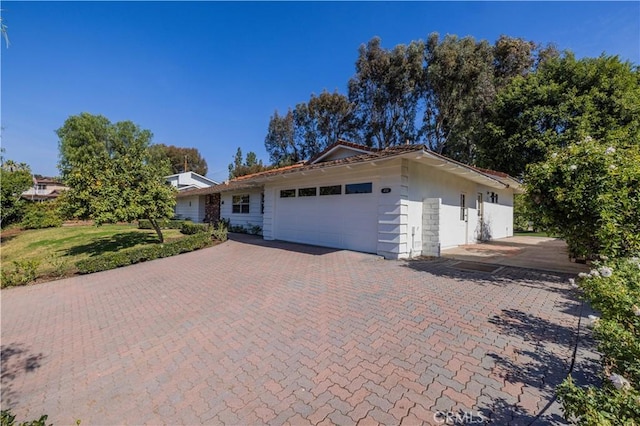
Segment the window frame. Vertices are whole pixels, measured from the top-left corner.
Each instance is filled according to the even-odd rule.
[[[345,184],[345,192],[344,190],[345,195],[360,194],[368,194],[373,193],[373,182],[359,182],[361,183],[357,183]],[[349,187],[363,186],[367,186],[368,185],[369,190],[361,191],[350,192],[350,188]]]
[[[297,194],[297,191],[294,189],[281,189],[279,198],[295,198]],[[285,193],[287,194],[291,194],[289,195],[285,195]]]
[[[298,188],[297,193],[298,197],[313,197],[317,196],[317,187],[305,187],[303,188]],[[305,191],[304,193],[302,192]]]
[[[236,195],[232,195],[232,214],[250,214],[250,203],[251,199],[250,194],[238,194]],[[246,197],[246,202],[245,200]]]
[[[321,196],[334,195],[342,195],[342,186],[343,185],[339,184],[338,185],[334,185],[320,186],[319,191],[319,195]],[[331,188],[336,189],[337,187],[338,191],[339,192],[333,192],[323,193],[323,190],[327,190]]]

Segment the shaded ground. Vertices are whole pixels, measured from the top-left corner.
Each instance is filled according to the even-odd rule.
[[[563,424],[555,405],[536,418],[553,397],[553,387],[564,378],[571,361],[581,309],[566,283],[566,275],[503,267],[493,273],[460,269],[450,260],[393,262],[371,255],[283,243],[268,243],[254,237],[237,235],[231,242],[192,253],[91,275],[2,292],[2,351],[9,350],[12,374],[2,378],[2,407],[11,406],[20,419],[35,418],[46,413],[53,424],[71,424],[80,418],[83,424],[199,424],[327,424],[433,424],[452,413],[498,424]]]

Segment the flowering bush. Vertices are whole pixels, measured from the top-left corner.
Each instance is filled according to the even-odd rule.
[[[603,265],[596,263],[594,268],[589,274],[581,273],[576,281],[584,297],[597,310],[601,313],[601,317],[590,319],[598,345],[598,349],[602,354],[601,362],[603,383],[602,387],[579,387],[569,378],[558,387],[557,391],[567,417],[573,417],[579,425],[608,425],[613,424],[636,425],[640,424],[640,258],[620,258]]]
[[[611,142],[599,142],[589,137],[549,154],[545,162],[530,165],[525,180],[531,208],[540,227],[566,239],[571,256],[594,259],[597,255],[620,256],[630,256],[640,251],[640,145],[632,142],[627,146],[616,141],[613,135]]]

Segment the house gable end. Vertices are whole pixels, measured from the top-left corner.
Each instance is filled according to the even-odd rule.
[[[343,141],[338,141],[328,147],[314,158],[309,161],[309,164],[314,164],[342,159],[358,155],[371,153],[375,151],[375,149]]]

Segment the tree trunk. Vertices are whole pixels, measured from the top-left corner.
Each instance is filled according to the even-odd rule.
[[[164,243],[164,238],[160,227],[156,219],[148,218],[149,221],[156,232],[158,236],[160,245],[161,244]]]

